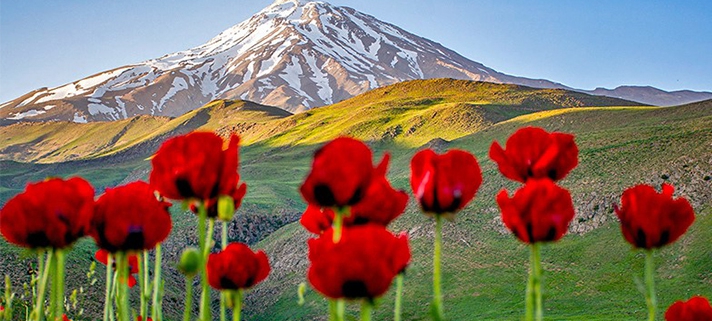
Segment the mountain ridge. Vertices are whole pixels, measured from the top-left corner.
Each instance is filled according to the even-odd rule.
[[[0,133],[5,139],[0,141],[0,159],[43,163],[101,157],[138,146],[141,151],[139,157],[149,157],[161,139],[198,129],[217,131],[227,136],[231,133],[240,134],[244,145],[262,142],[274,146],[283,146],[319,142],[335,137],[340,133],[351,135],[367,140],[387,139],[411,146],[420,145],[436,137],[452,139],[480,129],[488,125],[520,115],[544,110],[590,106],[637,106],[634,102],[559,89],[542,89],[523,86],[451,79],[429,79],[403,82],[379,88],[334,104],[294,115],[279,108],[246,101],[215,100],[201,107],[174,118],[142,115],[116,121],[81,124],[67,121],[55,121],[42,123],[22,122],[0,127]],[[337,119],[345,119],[337,123],[330,123]]]
[[[462,56],[438,43],[407,32],[399,27],[348,7],[331,5],[325,2],[296,0],[275,2],[241,23],[229,28],[202,45],[139,63],[103,71],[77,81],[53,88],[41,88],[0,105],[0,125],[23,121],[64,120],[78,122],[125,119],[140,114],[176,117],[216,99],[238,99],[276,106],[294,112],[335,103],[372,89],[406,80],[443,77],[502,83],[514,83],[533,87],[573,89],[561,84],[541,79],[531,79],[504,74]]]

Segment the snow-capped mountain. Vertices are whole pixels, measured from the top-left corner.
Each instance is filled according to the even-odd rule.
[[[42,88],[0,105],[0,123],[22,120],[68,120],[79,122],[120,119],[142,114],[177,116],[217,98],[242,99],[280,107],[290,111],[300,111],[337,102],[377,87],[406,80],[444,77],[516,84],[542,88],[568,88],[563,85],[545,80],[536,80],[506,75],[463,57],[437,43],[410,33],[398,27],[347,7],[333,6],[325,2],[298,0],[278,0],[247,20],[226,30],[203,45],[148,61],[107,71],[52,89]]]
[[[406,80],[443,77],[523,84],[536,87],[564,87],[553,82],[508,76],[467,59],[435,42],[416,36],[398,27],[347,7],[334,6],[324,2],[297,0],[278,0],[249,19],[228,29],[203,45],[148,61],[103,72],[56,88],[36,90],[0,106],[0,118],[11,120],[72,120],[76,122],[119,119],[141,114],[177,116],[217,98],[243,99],[280,107],[290,111],[298,111],[333,103],[381,86]]]

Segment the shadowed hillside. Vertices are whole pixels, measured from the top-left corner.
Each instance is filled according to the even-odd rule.
[[[556,89],[536,89],[528,87],[448,79],[410,81],[377,89],[337,104],[294,115],[278,108],[242,101],[217,100],[174,119],[163,117],[141,116],[119,121],[82,124],[67,122],[21,123],[0,127],[0,159],[24,162],[46,163],[91,159],[127,151],[126,157],[148,157],[162,141],[169,137],[195,130],[214,130],[226,135],[231,132],[241,135],[244,145],[259,142],[272,146],[320,143],[343,134],[367,140],[382,140],[398,142],[413,147],[418,146],[434,138],[454,139],[480,130],[495,123],[517,116],[538,111],[571,107],[591,106],[636,105],[628,101]]]
[[[678,107],[581,107],[561,101],[586,103],[590,96],[557,96],[563,92],[454,81],[463,86],[449,94],[439,81],[423,81],[417,91],[399,93],[409,83],[387,87],[335,105],[292,116],[273,113],[265,107],[256,106],[254,110],[235,108],[241,105],[218,100],[191,114],[160,123],[149,138],[94,152],[88,159],[53,164],[32,164],[1,161],[0,194],[4,200],[21,190],[26,182],[53,176],[83,175],[100,189],[148,176],[149,164],[144,158],[167,136],[196,128],[213,129],[225,134],[231,131],[241,133],[248,145],[241,148],[240,174],[249,187],[248,194],[229,230],[231,241],[245,241],[265,250],[274,269],[268,280],[247,294],[246,318],[252,320],[315,320],[327,311],[325,301],[309,290],[305,306],[296,306],[296,286],[305,280],[307,234],[295,221],[305,206],[296,190],[309,169],[313,151],[323,142],[344,133],[366,139],[378,158],[387,150],[393,155],[389,174],[394,186],[408,190],[409,160],[421,144],[441,151],[457,147],[474,153],[482,166],[484,182],[474,202],[462,211],[454,223],[445,224],[444,268],[445,307],[450,320],[519,320],[522,312],[529,251],[503,228],[493,196],[503,187],[513,190],[516,185],[503,179],[486,155],[493,139],[503,143],[518,127],[531,126],[574,133],[580,149],[580,165],[561,183],[571,190],[577,212],[569,234],[559,243],[544,247],[543,256],[546,315],[553,320],[639,320],[644,313],[645,302],[635,287],[634,276],[642,271],[643,257],[622,240],[612,207],[625,187],[639,183],[659,185],[666,180],[677,187],[676,194],[688,197],[698,216],[688,234],[657,256],[660,307],[695,294],[712,296],[712,259],[708,252],[712,228],[712,100]],[[432,247],[432,222],[420,213],[413,202],[392,227],[394,231],[406,231],[411,239],[414,259],[405,281],[404,320],[425,320],[430,299],[430,270]],[[178,203],[174,207],[174,229],[164,248],[167,275],[166,317],[178,319],[181,308],[183,281],[173,266],[183,246],[196,243],[194,214],[182,212]],[[391,126],[430,112],[438,116],[462,109],[459,104],[474,105],[459,124],[450,118],[425,117],[420,136],[384,135]],[[28,259],[0,240],[1,268],[23,280]],[[90,262],[94,247],[91,241],[80,242],[68,261],[74,262],[68,280],[84,280],[85,269],[79,262]],[[389,293],[379,303],[375,320],[391,319],[393,293]],[[101,282],[90,296],[90,302],[101,301]],[[516,98],[520,90],[529,91],[525,98]],[[612,100],[611,105],[625,105]],[[100,281],[104,272],[97,272]]]

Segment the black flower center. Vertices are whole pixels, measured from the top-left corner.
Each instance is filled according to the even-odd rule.
[[[369,297],[369,294],[366,285],[363,281],[359,280],[350,280],[342,283],[342,291],[343,295],[347,298],[365,298]]]

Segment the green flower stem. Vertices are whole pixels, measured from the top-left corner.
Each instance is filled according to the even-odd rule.
[[[226,302],[227,298],[225,292],[224,294],[224,291],[220,293],[220,320],[222,321],[226,321],[227,316],[226,315]],[[224,250],[226,247],[228,242],[227,227],[227,222],[223,221],[221,223],[221,248]]]
[[[186,277],[186,295],[184,312],[183,317],[183,321],[190,321],[191,317],[193,304],[192,305],[193,291],[193,286],[192,284],[194,276],[190,276]]]
[[[361,317],[361,321],[371,321],[371,317],[373,308],[373,306],[368,300],[364,300],[361,305],[361,311],[360,315]]]
[[[444,320],[444,310],[443,308],[441,288],[441,274],[442,230],[442,216],[435,214],[435,234],[434,247],[433,270],[433,293],[434,295],[432,305],[433,316],[437,320]]]
[[[228,243],[227,222],[223,221],[221,223],[221,247],[223,250],[227,247]]]
[[[329,321],[336,321],[338,320],[337,309],[336,299],[330,299],[329,302]]]
[[[33,278],[35,282],[35,286],[34,290],[33,297],[36,301],[33,301],[33,306],[36,306],[37,301],[37,296],[39,292],[40,284],[40,280],[43,275],[45,263],[45,259],[48,254],[48,253],[41,249],[37,251],[38,259],[38,263],[36,275]]]
[[[119,306],[117,307],[119,314],[119,320],[124,321],[128,321],[131,319],[129,309],[128,286],[127,282],[129,270],[128,269],[128,253],[118,252],[116,254],[117,267],[118,279],[118,298]]]
[[[34,320],[41,321],[44,316],[44,306],[45,296],[47,284],[49,277],[50,271],[52,270],[53,258],[53,251],[51,248],[47,253],[47,257],[45,261],[45,264],[41,271],[41,277],[39,281],[36,304],[34,310],[32,314]],[[41,252],[39,255],[42,256],[45,254]]]
[[[118,285],[119,281],[119,272],[114,268],[113,267],[114,270],[112,274],[112,279],[113,281],[111,285],[111,295],[114,299],[114,304],[115,305],[110,307],[109,321],[114,321],[116,316],[114,311],[114,307],[115,306],[118,309],[119,303],[118,291],[119,291]],[[116,262],[116,258],[114,258],[114,262]],[[116,263],[113,264],[116,265]]]
[[[394,312],[394,321],[400,321],[401,319],[402,294],[403,288],[403,271],[396,276],[396,292]]]
[[[52,267],[50,273],[51,283],[48,296],[49,304],[49,310],[47,316],[49,321],[54,321],[56,316],[56,293],[58,292],[57,287],[56,273],[57,265],[56,255],[58,250],[54,248],[54,251],[50,257]]]
[[[350,215],[350,207],[341,207],[339,208],[334,209],[335,216],[334,214],[333,228],[334,232],[333,233],[333,242],[338,243],[341,238],[343,226],[343,217]]]
[[[113,319],[112,302],[111,304],[112,294],[112,281],[114,276],[113,265],[113,256],[110,252],[107,256],[106,275],[106,288],[104,306],[104,315],[103,320],[110,320],[110,314]]]
[[[206,307],[205,314],[205,321],[211,320],[211,313],[210,290],[209,285],[207,279],[207,263],[210,252],[212,245],[213,240],[214,224],[215,223],[214,219],[208,219],[208,227],[206,233],[205,247],[202,254],[202,269],[205,274],[205,280],[201,283],[202,287],[201,300],[202,304]]]
[[[162,248],[160,243],[156,245],[154,255],[155,253],[154,274],[152,300],[152,311],[151,316],[152,320],[157,321],[162,321],[162,302],[160,296],[161,276],[162,252]]]
[[[336,305],[337,317],[339,321],[345,321],[345,299],[342,298],[337,300]]]
[[[541,283],[541,277],[542,273],[540,251],[541,244],[537,242],[530,245],[530,267],[528,284],[527,285],[526,306],[525,321],[535,320],[539,321],[543,320],[542,296],[541,291],[542,286]]]
[[[13,307],[14,293],[12,293],[12,283],[8,274],[6,274],[4,279],[5,283],[5,289],[4,293],[5,303],[5,308],[4,312],[0,315],[2,315],[5,321],[11,321],[13,313]]]
[[[241,317],[243,290],[239,289],[233,293],[233,321],[240,321]]]
[[[65,279],[65,271],[66,253],[61,249],[57,249],[55,252],[56,266],[54,270],[55,275],[54,280],[56,283],[55,292],[53,296],[55,301],[55,313],[54,311],[55,318],[61,318],[64,313],[64,301]]]
[[[344,299],[330,299],[329,302],[329,321],[344,321],[345,307],[345,303]]]
[[[147,300],[149,295],[148,286],[148,267],[147,261],[148,259],[148,255],[147,251],[143,251],[139,261],[139,276],[140,298],[140,306],[139,315],[144,319],[147,315]]]
[[[207,255],[209,252],[209,245],[206,244],[206,230],[207,210],[204,202],[200,201],[198,205],[199,222],[198,220],[199,246],[201,257],[200,273],[201,281],[201,294],[199,318],[202,321],[211,321],[211,317],[207,278],[207,271],[206,267],[207,263]]]
[[[646,290],[646,301],[648,308],[648,321],[655,321],[657,301],[656,297],[654,276],[655,272],[654,253],[652,249],[646,251],[645,268]]]

